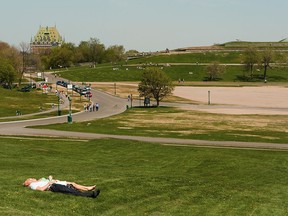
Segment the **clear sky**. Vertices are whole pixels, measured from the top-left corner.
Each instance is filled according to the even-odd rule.
[[[16,46],[21,42],[30,42],[31,37],[36,34],[40,26],[56,26],[61,35],[65,37],[66,42],[71,42],[78,46],[80,41],[86,41],[91,38],[97,38],[107,47],[111,45],[123,45],[126,50],[135,49],[139,51],[153,51],[194,46],[211,45],[239,39],[245,41],[278,41],[288,36],[288,0],[282,0],[166,0],[42,0],[1,0],[0,9],[0,40]]]

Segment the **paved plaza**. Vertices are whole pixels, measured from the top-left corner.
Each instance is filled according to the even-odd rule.
[[[207,105],[209,100],[209,91],[210,93],[210,106],[208,107],[199,106],[199,109],[203,109],[203,111],[214,113],[237,114],[263,114],[272,115],[276,114],[283,115],[288,115],[288,88],[276,86],[250,87],[184,87],[175,87],[174,95],[184,98],[192,100],[200,104]],[[191,109],[198,109],[196,106]]]

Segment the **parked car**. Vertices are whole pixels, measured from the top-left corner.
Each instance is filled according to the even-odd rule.
[[[91,87],[89,86],[85,86],[83,89],[87,91],[91,91]]]
[[[62,83],[65,81],[58,81],[57,80],[56,85],[61,85],[62,87]]]
[[[27,85],[23,87],[18,91],[25,92],[30,92],[31,86],[29,85]]]
[[[92,93],[90,91],[86,93],[85,96],[85,97],[90,98],[92,97]]]
[[[56,84],[57,85],[64,86],[62,87],[67,87],[68,83],[62,80],[61,81],[57,81]]]

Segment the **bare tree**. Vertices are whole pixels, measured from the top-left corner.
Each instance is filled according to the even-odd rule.
[[[19,46],[20,47],[20,51],[22,58],[22,69],[20,73],[19,81],[19,85],[20,85],[24,74],[25,73],[28,61],[28,57],[30,49],[30,45],[28,43],[22,42],[21,42]]]
[[[225,71],[225,66],[224,66],[220,64],[218,63],[220,62],[213,62],[213,63],[208,65],[206,69],[209,82],[210,81],[215,80],[221,76]]]
[[[259,55],[256,49],[254,48],[256,47],[249,47],[244,53],[244,62],[246,70],[250,71],[251,80],[253,78],[254,74],[254,66],[258,63],[260,62]]]
[[[263,51],[261,59],[264,67],[264,82],[267,82],[267,71],[268,67],[271,67],[270,64],[273,60],[274,56],[274,52],[270,49],[265,50]]]

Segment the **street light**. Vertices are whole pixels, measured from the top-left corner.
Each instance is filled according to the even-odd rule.
[[[71,107],[72,103],[72,99],[69,94],[68,98],[69,102],[69,109],[68,122],[70,125],[72,122],[72,112]]]
[[[130,98],[131,104],[131,109],[133,105],[132,100],[133,102],[133,95],[131,94]]]
[[[114,83],[114,94],[116,97],[116,83]]]
[[[61,96],[60,98],[60,94],[61,93],[57,92],[58,102],[58,116],[61,116],[60,104]]]

